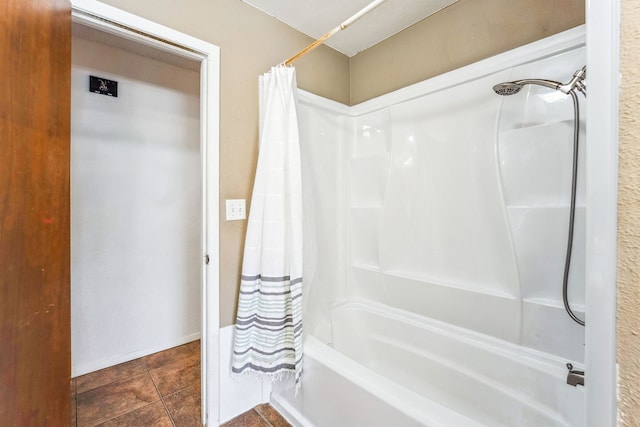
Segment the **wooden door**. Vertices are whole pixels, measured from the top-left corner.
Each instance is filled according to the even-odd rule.
[[[71,419],[70,390],[70,242],[69,160],[71,16],[69,0],[1,0],[0,5],[0,426],[67,426]]]

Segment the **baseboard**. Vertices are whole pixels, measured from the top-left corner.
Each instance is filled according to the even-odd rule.
[[[246,375],[237,376],[231,373],[231,358],[233,346],[234,324],[220,329],[220,424],[228,421],[260,404],[269,402],[271,391],[271,385],[270,381]]]
[[[174,340],[168,341],[160,345],[139,350],[134,352],[112,356],[89,363],[76,366],[72,366],[72,378],[76,377],[115,365],[126,362],[161,351],[197,340],[201,338],[201,333],[197,332],[189,335],[178,338]]]

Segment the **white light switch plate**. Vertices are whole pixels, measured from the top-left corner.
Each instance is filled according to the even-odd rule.
[[[237,220],[242,220],[246,219],[246,203],[244,199],[226,199],[226,221]]]

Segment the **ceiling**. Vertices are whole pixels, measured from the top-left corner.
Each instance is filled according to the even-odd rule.
[[[337,50],[350,57],[378,43],[423,19],[454,3],[459,0],[388,0],[351,26],[330,38],[325,44]],[[357,12],[369,4],[373,0],[242,0],[246,3],[283,22],[299,31],[317,39],[343,22]]]

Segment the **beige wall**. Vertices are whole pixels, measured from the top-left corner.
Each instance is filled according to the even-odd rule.
[[[239,285],[239,279],[246,221],[224,222],[224,199],[235,198],[250,199],[257,157],[258,92],[257,87],[258,76],[309,44],[313,40],[239,0],[102,0],[106,3],[215,44],[221,47],[221,124],[220,157],[221,161],[220,180],[221,219],[220,228],[220,315],[221,327],[234,323]],[[303,89],[343,103],[348,103],[349,89],[349,61],[347,57],[329,48],[323,46],[296,63],[298,84]]]
[[[351,58],[351,92],[350,101],[352,105],[477,61],[585,23],[584,0],[460,0],[460,1],[371,48]]]
[[[619,411],[622,417],[622,426],[640,426],[640,258],[640,116],[638,112],[640,108],[640,0],[622,0],[621,51],[620,136],[618,223],[618,295],[617,332],[620,394]]]

